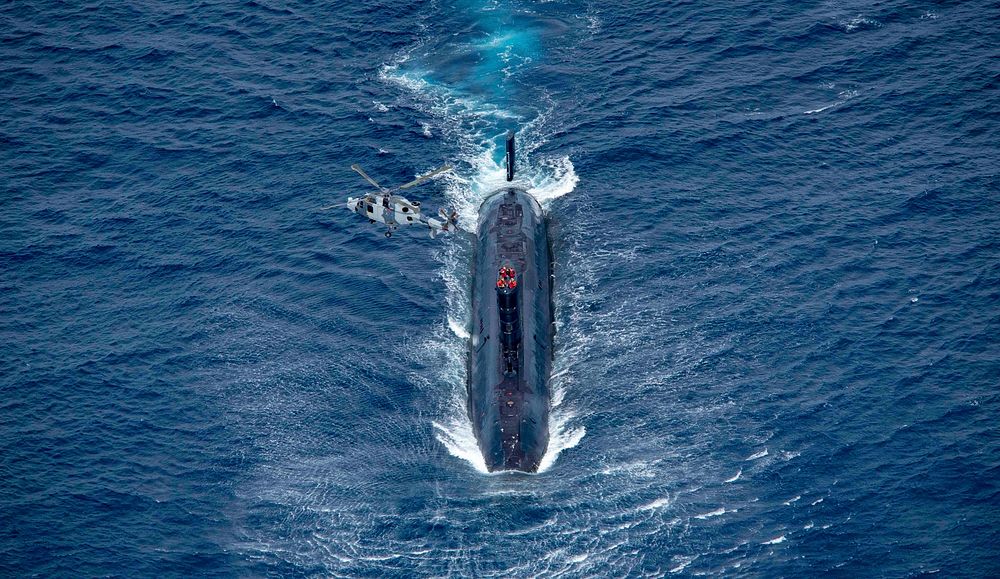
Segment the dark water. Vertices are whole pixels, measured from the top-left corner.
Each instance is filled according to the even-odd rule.
[[[994,576],[1000,573],[1000,428],[1000,204],[1000,6],[991,2],[568,3],[447,0],[413,3],[165,2],[148,3],[5,2],[0,9],[0,187],[0,574],[14,576],[640,576],[689,575]],[[349,212],[316,210],[366,190],[348,166],[357,161],[384,184],[397,184],[449,160],[457,172],[413,192],[427,207],[456,207],[468,226],[478,202],[501,177],[497,144],[507,128],[519,129],[524,161],[520,173],[550,212],[556,268],[557,345],[552,447],[540,475],[485,475],[463,412],[469,242],[403,230],[390,240]]]

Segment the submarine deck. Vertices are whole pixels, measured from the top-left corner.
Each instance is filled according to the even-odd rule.
[[[541,207],[531,195],[518,187],[504,187],[486,199],[480,209],[479,231],[474,262],[473,313],[469,362],[469,413],[478,442],[490,471],[509,470],[536,471],[548,445],[548,416],[550,408],[549,376],[551,371],[553,327],[551,292],[552,280],[552,263],[546,224]]]

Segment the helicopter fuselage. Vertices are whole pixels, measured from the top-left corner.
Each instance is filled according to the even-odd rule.
[[[410,201],[399,195],[375,193],[358,198],[348,198],[347,207],[352,211],[366,217],[371,221],[386,224],[393,230],[400,225],[406,225],[420,222],[420,203]]]

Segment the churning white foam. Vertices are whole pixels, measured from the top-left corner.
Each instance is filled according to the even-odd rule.
[[[586,434],[586,429],[582,426],[574,427],[570,425],[575,415],[570,411],[554,405],[550,414],[550,432],[548,448],[540,463],[538,472],[544,472],[550,469],[555,462],[559,454],[563,451],[577,446]]]
[[[459,338],[463,340],[467,340],[471,337],[469,332],[464,325],[453,318],[449,317],[448,322],[449,329]]]
[[[682,572],[686,568],[699,556],[695,555],[693,556],[675,556],[674,558],[679,564],[669,570],[669,573],[674,574]]]
[[[552,102],[529,121],[496,106],[432,81],[426,71],[403,69],[410,56],[403,53],[394,63],[382,67],[379,75],[382,80],[406,90],[407,104],[431,119],[420,123],[426,137],[439,136],[456,146],[455,171],[443,177],[450,209],[457,211],[459,227],[474,234],[477,230],[479,206],[492,191],[508,185],[503,161],[495,159],[497,144],[502,142],[504,132],[497,126],[518,125],[518,157],[516,186],[524,188],[549,212],[553,201],[571,192],[580,181],[568,156],[545,157],[531,154],[547,141],[545,126],[554,108]],[[452,455],[467,462],[479,472],[487,473],[484,459],[478,447],[467,413],[466,360],[469,335],[471,274],[469,265],[472,255],[468,244],[457,238],[445,239],[435,256],[445,288],[448,332],[435,332],[424,351],[439,358],[439,382],[449,386],[449,394],[443,406],[443,415],[433,422],[436,437]],[[573,363],[563,359],[575,349],[558,348],[554,365],[552,409],[549,421],[549,445],[539,467],[539,473],[550,469],[561,452],[579,444],[586,432],[584,426],[574,424],[575,414],[564,405],[566,387],[573,382],[568,372]],[[432,124],[438,131],[431,133]]]
[[[669,496],[657,499],[647,504],[640,506],[638,510],[655,510],[661,508],[670,506],[671,500]]]
[[[694,518],[702,520],[722,515],[728,512],[735,512],[733,511],[728,511],[724,508],[719,508],[714,510],[694,516]]]
[[[465,416],[458,419],[450,416],[444,423],[432,422],[436,433],[436,437],[446,448],[450,454],[467,462],[480,472],[485,474],[489,472],[486,465],[485,460],[479,448],[473,432],[471,423]]]

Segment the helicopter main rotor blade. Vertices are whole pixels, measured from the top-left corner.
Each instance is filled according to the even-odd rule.
[[[438,169],[417,178],[412,181],[398,187],[398,189],[407,189],[421,183],[426,180],[434,176],[452,169],[451,165],[444,165]]]
[[[364,170],[357,164],[351,165],[351,169],[355,171],[360,174],[363,178],[375,187],[381,191],[385,191],[386,190],[364,172]]]

